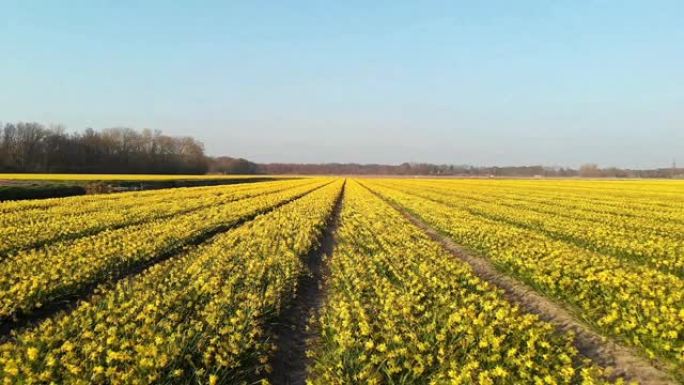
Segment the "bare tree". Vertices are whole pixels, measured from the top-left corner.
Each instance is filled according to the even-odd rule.
[[[597,165],[595,164],[584,164],[580,166],[579,172],[579,176],[584,177],[600,177],[601,175],[601,171]]]
[[[47,128],[37,123],[5,124],[0,133],[0,171],[28,172],[127,173],[205,173],[208,168],[208,163],[201,143],[192,138],[175,138],[164,135],[159,131],[145,130],[139,132],[129,128],[121,127],[106,129],[99,132],[89,128],[82,133],[68,134],[63,126],[55,125]]]

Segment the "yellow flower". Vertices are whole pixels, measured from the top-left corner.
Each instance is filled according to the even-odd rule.
[[[30,347],[27,351],[27,357],[29,361],[35,361],[38,357],[39,351],[38,349],[34,347]]]

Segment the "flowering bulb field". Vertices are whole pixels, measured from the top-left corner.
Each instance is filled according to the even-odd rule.
[[[300,181],[284,185],[280,183],[265,183],[261,186],[243,185],[230,189],[205,188],[175,189],[137,193],[128,193],[36,201],[20,201],[7,204],[0,220],[3,237],[0,241],[0,255],[38,245],[95,233],[105,229],[111,229],[158,220],[175,217],[185,213],[196,212],[230,202],[256,196],[280,191],[287,187],[298,185],[309,185],[310,181]]]
[[[136,276],[127,278],[78,305],[74,310],[14,334],[0,349],[0,367],[6,383],[134,383],[143,384],[156,382],[177,383],[230,383],[244,375],[241,364],[249,363],[253,370],[263,365],[270,346],[259,323],[277,312],[283,301],[293,294],[297,275],[303,270],[299,257],[313,246],[331,211],[342,186],[342,180],[310,183],[248,200],[241,206],[216,205],[213,210],[189,221],[204,226],[211,226],[218,220],[228,220],[237,215],[246,215],[248,206],[253,212],[303,194],[309,193],[229,232],[217,236],[208,242],[158,264]],[[130,256],[154,238],[125,244],[131,248]],[[183,224],[166,223],[166,234],[184,230]],[[92,254],[89,262],[103,270],[110,267],[99,264],[98,254]],[[70,282],[82,282],[76,277]]]
[[[185,188],[0,203],[0,383],[7,384],[522,384],[682,383],[684,376],[684,182],[555,180],[451,180],[307,178],[237,185]],[[471,264],[473,259],[492,266],[496,273],[549,303],[542,311],[528,307],[523,293],[516,296]],[[289,366],[271,365],[278,353],[305,369],[277,376],[272,372]],[[549,314],[554,310],[566,312],[579,329],[578,335]],[[302,278],[311,276],[320,290],[302,292]],[[466,260],[446,244],[452,241],[470,255]],[[598,336],[587,344],[582,335]],[[300,314],[290,310],[300,307],[308,310]],[[293,322],[285,313],[299,315]]]
[[[338,238],[338,247],[331,263],[331,275],[328,298],[319,318],[322,333],[320,346],[315,349],[316,364],[313,369],[314,383],[326,384],[369,383],[419,384],[440,383],[452,384],[473,383],[567,383],[584,378],[591,382],[591,368],[577,370],[574,364],[577,354],[570,337],[553,335],[552,326],[539,320],[536,316],[524,314],[503,299],[498,291],[472,274],[467,265],[455,259],[404,219],[388,205],[354,182],[347,189]]]
[[[593,326],[602,333],[637,349],[650,358],[659,358],[670,363],[680,374],[684,366],[684,282],[682,278],[684,249],[684,184],[676,182],[659,184],[616,182],[605,182],[459,181],[409,181],[369,180],[365,184],[387,199],[397,203],[451,238],[457,243],[490,260],[502,271],[521,280],[574,311],[577,317]]]

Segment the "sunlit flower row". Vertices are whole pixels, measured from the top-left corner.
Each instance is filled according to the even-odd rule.
[[[268,186],[237,196],[245,199],[237,199],[235,194],[221,194],[215,195],[205,192],[205,200],[209,205],[181,215],[159,218],[148,222],[100,232],[93,235],[65,241],[51,243],[43,247],[20,252],[0,262],[0,319],[10,317],[18,313],[28,313],[42,306],[68,297],[90,285],[97,284],[109,278],[124,273],[131,268],[164,255],[179,251],[181,247],[208,232],[233,225],[244,219],[302,195],[328,182],[320,180],[314,183],[298,184],[293,187],[279,186]],[[184,201],[179,199],[176,204],[183,208]],[[60,217],[55,217],[56,225],[61,221]]]
[[[8,254],[56,241],[93,234],[106,229],[111,229],[177,215],[213,205],[276,191],[312,182],[308,180],[301,181],[275,182],[229,186],[168,189],[142,192],[75,197],[51,200],[53,204],[42,207],[22,207],[41,200],[0,203],[0,208],[8,209],[0,217],[0,260]],[[13,210],[8,210],[9,205],[18,206]]]
[[[589,250],[631,260],[637,263],[650,265],[664,272],[684,277],[684,222],[654,220],[652,210],[663,211],[655,208],[650,211],[644,211],[637,215],[602,214],[591,211],[600,211],[601,205],[597,202],[589,203],[579,202],[561,191],[554,197],[543,200],[533,199],[534,193],[530,193],[525,190],[506,194],[496,191],[471,191],[465,188],[441,188],[433,183],[426,183],[421,187],[412,189],[414,194],[440,202],[466,209],[474,214],[522,227],[530,228],[544,233],[552,238],[569,242]],[[668,202],[669,207],[676,208],[676,202]],[[680,210],[684,213],[684,201]]]
[[[309,384],[540,384],[601,383],[602,370],[581,360],[573,344],[573,335],[556,335],[552,326],[529,314],[525,314],[505,300],[499,290],[476,277],[468,266],[451,255],[405,219],[395,210],[355,182],[350,182],[347,187],[335,251],[331,260],[327,289],[327,298],[319,316],[314,322],[320,330],[321,336],[313,342],[309,353],[313,363],[309,376]]]
[[[391,188],[384,183],[368,180],[366,184],[383,196],[401,205],[421,218],[430,225],[446,234],[459,244],[489,259],[500,269],[526,282],[543,293],[569,305],[581,319],[588,321],[607,335],[639,348],[652,359],[658,356],[674,365],[674,370],[681,373],[684,368],[684,281],[675,275],[665,273],[647,264],[640,264],[632,260],[593,251],[574,243],[552,237],[536,228],[518,225],[512,217],[510,222],[497,217],[497,205],[488,206],[492,216],[482,215],[471,210],[470,204],[465,204],[457,198],[441,195],[438,200],[425,197],[427,191],[419,191],[413,186],[402,188],[400,183],[393,183]]]
[[[278,313],[284,302],[293,297],[298,276],[304,271],[301,257],[316,245],[342,186],[342,181],[338,180],[221,235],[181,256],[156,265],[137,276],[118,282],[116,286],[81,304],[73,311],[48,320],[33,328],[18,333],[0,347],[0,376],[5,384],[28,383],[91,384],[147,384],[151,383],[196,384],[233,384],[263,376],[273,345],[263,326]]]

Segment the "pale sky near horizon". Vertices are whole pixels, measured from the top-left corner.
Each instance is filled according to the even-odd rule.
[[[191,135],[205,143],[208,154],[238,156],[261,162],[330,162],[397,163],[406,161],[482,165],[511,165],[534,164],[574,166],[587,162],[630,168],[669,167],[674,158],[684,166],[684,1],[138,1],[0,1],[0,122],[29,121],[64,124],[71,130],[120,126],[158,129],[173,135]]]

